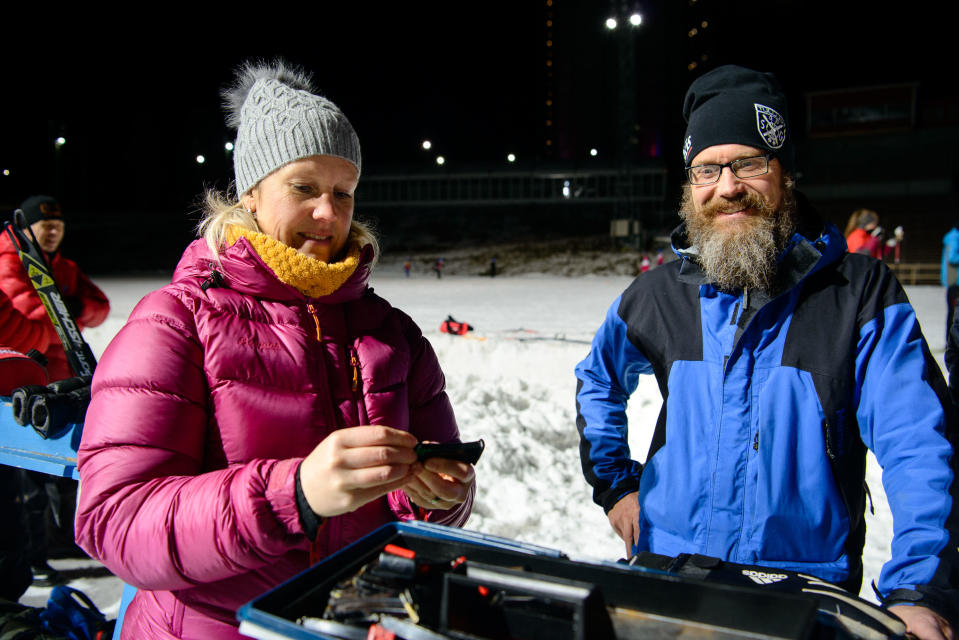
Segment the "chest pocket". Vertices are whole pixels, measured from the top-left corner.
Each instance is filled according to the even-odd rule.
[[[849,526],[848,512],[833,476],[822,426],[825,415],[819,403],[811,374],[787,366],[767,371],[763,387],[758,390],[754,423],[756,430],[749,451],[748,488],[752,495],[746,515],[747,525],[744,530],[743,548],[749,561],[774,561],[835,562],[842,556],[844,539]],[[816,545],[809,545],[810,540],[818,541]]]

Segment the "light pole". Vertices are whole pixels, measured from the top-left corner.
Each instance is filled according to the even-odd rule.
[[[62,199],[64,197],[63,190],[63,166],[62,149],[66,143],[66,138],[62,135],[55,138],[54,142],[55,160],[55,173],[56,195],[57,199]]]
[[[636,230],[634,241],[638,250],[640,247],[640,238],[638,213],[634,207],[630,173],[632,140],[634,134],[636,85],[636,70],[634,32],[642,23],[642,17],[638,10],[630,6],[630,0],[611,0],[610,4],[611,14],[604,24],[616,39],[617,49],[618,95],[618,165],[620,175],[617,184],[618,197],[614,206],[614,217],[630,219],[630,236]]]

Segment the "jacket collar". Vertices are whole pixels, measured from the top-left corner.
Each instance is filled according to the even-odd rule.
[[[280,281],[272,270],[266,265],[246,238],[241,237],[231,246],[221,253],[219,266],[204,239],[195,240],[187,247],[174,272],[173,282],[189,278],[204,280],[215,270],[223,276],[220,285],[261,299],[285,302],[298,302],[310,299],[290,285]],[[367,246],[361,252],[359,265],[346,282],[331,294],[313,299],[321,304],[333,304],[346,302],[361,297],[367,288],[372,269],[373,253],[372,247]]]

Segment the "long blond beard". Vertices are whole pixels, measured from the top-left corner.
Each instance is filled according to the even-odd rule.
[[[727,222],[718,219],[722,203],[704,206],[702,211],[696,211],[690,185],[685,185],[680,211],[681,218],[685,221],[689,240],[699,250],[699,262],[709,281],[721,289],[729,291],[747,288],[770,292],[776,275],[777,259],[794,231],[796,206],[791,181],[784,181],[783,201],[779,209],[774,209],[758,194],[748,193],[742,198],[743,203],[757,212],[746,219]]]

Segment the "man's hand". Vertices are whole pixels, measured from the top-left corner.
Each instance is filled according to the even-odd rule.
[[[78,319],[82,314],[84,306],[82,297],[76,296],[68,296],[64,295],[63,299],[66,306],[71,315],[74,319]]]
[[[638,492],[632,492],[620,499],[608,513],[608,518],[613,529],[626,545],[626,558],[631,557],[633,548],[638,541],[639,531],[639,515]]]
[[[897,616],[905,622],[907,635],[923,640],[956,640],[955,632],[951,625],[942,617],[930,609],[922,606],[904,605],[889,606],[889,611]]]

